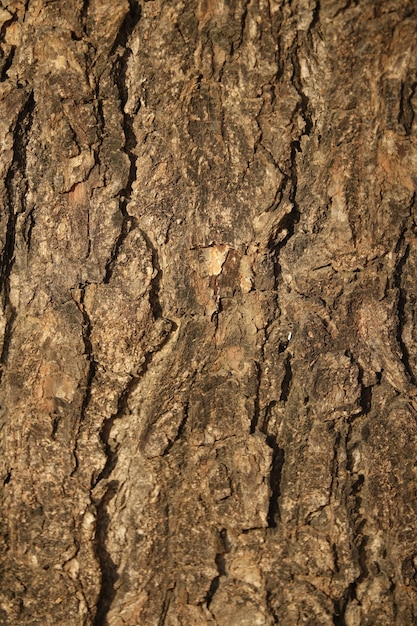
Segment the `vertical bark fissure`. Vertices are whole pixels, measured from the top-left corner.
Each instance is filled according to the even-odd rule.
[[[18,215],[26,212],[26,195],[28,188],[26,168],[26,152],[33,120],[33,113],[35,106],[33,92],[31,92],[17,117],[13,134],[13,154],[12,161],[5,178],[6,200],[8,212],[5,243],[0,262],[0,284],[2,299],[2,306],[6,316],[6,324],[0,361],[3,366],[6,364],[13,326],[16,316],[16,311],[10,300],[10,278],[15,259],[16,223]],[[0,369],[0,378],[3,373]]]
[[[119,208],[122,215],[122,227],[106,266],[104,282],[109,284],[122,244],[128,235],[136,225],[134,218],[128,213],[127,206],[131,198],[132,188],[137,176],[136,167],[137,156],[134,151],[137,142],[132,115],[126,111],[126,104],[128,100],[128,88],[127,79],[128,63],[133,51],[128,46],[129,39],[140,19],[141,12],[138,3],[134,0],[129,0],[129,11],[121,27],[110,55],[120,54],[113,72],[113,77],[119,93],[125,141],[123,150],[129,160],[129,170],[125,188],[120,193],[120,199]],[[119,48],[122,52],[118,52]]]
[[[128,235],[136,225],[136,220],[128,213],[127,206],[131,196],[133,183],[136,179],[136,162],[137,158],[134,152],[136,140],[132,116],[126,112],[125,108],[128,98],[128,90],[127,79],[128,61],[132,53],[128,45],[129,39],[140,18],[140,8],[136,0],[129,0],[129,10],[120,28],[111,52],[110,57],[118,53],[118,48],[122,50],[113,71],[113,78],[118,89],[125,141],[123,149],[129,160],[129,169],[125,188],[120,193],[119,209],[122,215],[122,224],[121,229],[105,268],[104,284],[108,284],[112,277],[114,268],[122,245]],[[96,617],[94,622],[95,626],[103,626],[107,621],[106,617],[116,593],[115,584],[118,578],[117,567],[107,546],[107,538],[110,521],[107,509],[109,501],[113,498],[117,491],[118,481],[110,481],[103,496],[96,504],[96,540],[95,551],[101,571],[101,585],[97,605]],[[102,441],[106,457],[105,465],[92,486],[96,486],[99,481],[107,480],[115,466],[118,458],[117,451],[112,449],[109,442],[110,432],[114,422],[118,418],[126,411],[128,397],[137,384],[138,378],[133,376],[119,398],[117,412],[105,420],[100,431],[100,437]]]
[[[94,622],[94,626],[104,626],[107,622],[107,615],[116,594],[115,584],[118,578],[117,568],[106,545],[107,541],[108,528],[111,521],[107,509],[110,500],[116,495],[118,486],[118,481],[110,481],[103,496],[96,505],[96,516],[95,553],[100,566],[101,576],[101,584],[96,606],[96,614]]]
[[[417,386],[417,381],[410,363],[410,356],[406,345],[403,338],[403,331],[407,320],[406,315],[406,310],[407,300],[406,291],[403,286],[403,271],[410,253],[410,246],[407,244],[402,254],[399,258],[394,271],[393,280],[394,285],[397,291],[397,334],[396,338],[400,350],[401,358],[405,371],[413,385]]]
[[[87,35],[87,18],[90,4],[90,0],[83,0],[83,2],[80,13],[80,22],[85,34]]]
[[[281,494],[281,480],[282,472],[285,460],[285,450],[279,446],[275,436],[267,435],[266,441],[273,452],[270,473],[270,491],[269,506],[267,516],[267,520],[268,528],[276,528],[280,518],[279,507],[279,498]]]
[[[414,81],[402,83],[401,89],[400,106],[399,108],[398,123],[402,125],[407,136],[410,136],[415,115],[412,101],[416,91],[417,83],[414,79]]]
[[[85,286],[80,286],[78,299],[73,294],[73,299],[83,318],[82,334],[82,338],[84,346],[84,354],[87,360],[88,368],[79,419],[78,424],[77,434],[75,438],[73,453],[74,459],[74,468],[71,475],[75,475],[78,469],[79,465],[77,450],[77,444],[80,431],[85,420],[87,410],[91,400],[92,386],[97,370],[97,360],[96,362],[91,339],[92,327],[92,323],[85,306]]]
[[[11,66],[12,65],[16,50],[16,46],[12,45],[11,48],[4,61],[0,76],[0,82],[5,82],[8,78],[7,73]]]
[[[117,447],[111,447],[110,442],[110,433],[115,420],[122,418],[128,410],[128,399],[137,386],[140,379],[140,376],[131,377],[129,382],[119,397],[117,407],[117,411],[112,415],[104,420],[103,424],[100,431],[100,437],[103,444],[106,457],[106,462],[101,472],[93,481],[92,488],[96,487],[100,481],[108,479],[117,463],[118,455],[118,451]],[[141,374],[144,375],[145,367]]]
[[[221,550],[215,555],[215,562],[218,574],[213,578],[211,582],[205,598],[205,603],[208,610],[210,610],[210,604],[212,603],[214,596],[219,588],[221,578],[227,575],[225,555],[230,552],[230,548],[228,544],[227,529],[223,528],[219,533],[219,540],[221,544]]]
[[[277,231],[273,233],[268,243],[268,247],[273,254],[274,262],[275,279],[278,281],[281,271],[279,260],[280,253],[294,233],[301,216],[297,200],[298,180],[298,155],[301,151],[301,137],[311,135],[313,124],[309,99],[303,91],[299,59],[299,42],[297,36],[289,55],[292,68],[292,82],[300,99],[294,114],[299,110],[305,122],[305,126],[298,139],[292,141],[290,147],[289,172],[283,179],[277,191],[276,198],[279,204],[282,200],[284,192],[288,187],[288,198],[292,205],[292,210],[280,221],[279,228],[287,231],[284,237],[276,241]],[[269,528],[276,528],[279,515],[279,503],[281,479],[285,457],[285,451],[278,445],[276,437],[272,435],[267,435],[267,443],[272,450],[272,460],[269,478],[270,486],[270,495],[267,522]],[[284,369],[284,375],[281,385],[280,402],[287,402],[291,389],[293,374],[291,363],[292,355],[288,354],[285,360]],[[317,1],[313,18],[314,25],[318,20],[319,6]],[[279,352],[284,351],[288,345],[288,341],[286,347],[279,345]],[[283,68],[279,74],[283,75]]]
[[[260,419],[260,388],[263,374],[262,369],[260,364],[257,360],[255,363],[256,371],[256,392],[254,400],[253,413],[250,428],[250,433],[253,434],[255,433],[258,427]]]

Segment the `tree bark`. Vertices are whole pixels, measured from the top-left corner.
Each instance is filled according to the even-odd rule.
[[[417,432],[416,203],[417,165],[417,12],[414,0],[237,0],[233,1],[14,0],[1,5],[0,161],[1,333],[3,340],[1,380],[1,624],[142,626],[409,625],[417,624]]]

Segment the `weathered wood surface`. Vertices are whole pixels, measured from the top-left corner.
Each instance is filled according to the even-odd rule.
[[[1,335],[3,339],[1,393],[1,624],[148,626],[387,625],[410,626],[417,623],[416,376],[416,159],[417,9],[414,0],[290,0],[180,1],[74,0],[62,2],[14,0],[1,5],[0,161]]]

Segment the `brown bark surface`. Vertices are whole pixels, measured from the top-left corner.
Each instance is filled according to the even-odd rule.
[[[417,623],[417,416],[416,221],[417,150],[417,10],[415,0],[194,0],[2,1],[0,9],[0,113],[1,429],[0,624],[34,626],[268,626],[272,625],[411,626]]]

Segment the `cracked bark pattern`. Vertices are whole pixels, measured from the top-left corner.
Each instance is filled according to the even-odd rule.
[[[417,622],[416,453],[417,449],[416,184],[417,13],[413,1],[279,0],[194,1],[76,0],[61,2],[11,0],[0,4],[0,55],[1,437],[0,624],[145,626],[411,625]]]

